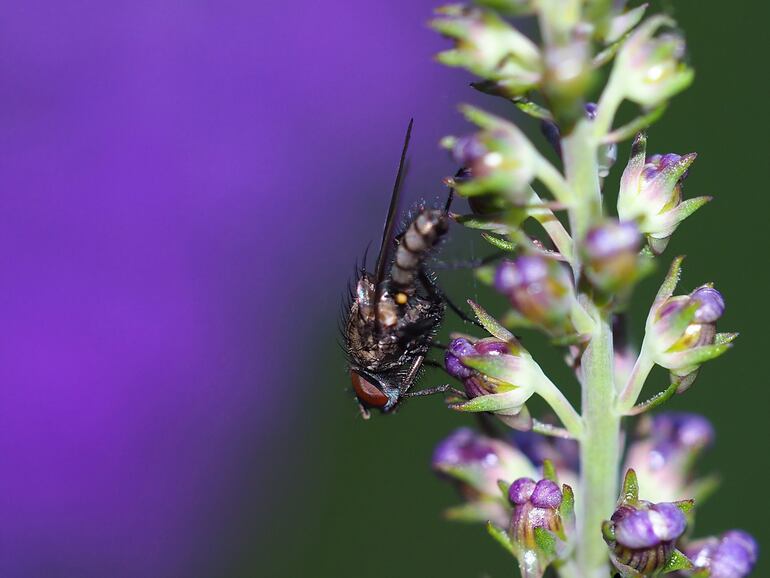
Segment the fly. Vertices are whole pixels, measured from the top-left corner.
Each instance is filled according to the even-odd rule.
[[[452,189],[444,208],[439,209],[420,207],[402,234],[393,238],[398,202],[413,123],[413,118],[408,126],[374,272],[367,272],[365,264],[360,270],[343,325],[343,332],[352,386],[363,415],[367,419],[372,408],[385,413],[392,412],[403,398],[439,393],[448,390],[448,385],[416,391],[411,391],[444,316],[446,300],[425,266],[425,261],[449,229],[448,211],[453,195]]]

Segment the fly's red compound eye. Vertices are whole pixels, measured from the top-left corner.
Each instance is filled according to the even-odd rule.
[[[385,406],[388,402],[388,397],[378,388],[355,371],[351,371],[351,379],[354,391],[361,402],[370,407],[376,407],[380,408]]]

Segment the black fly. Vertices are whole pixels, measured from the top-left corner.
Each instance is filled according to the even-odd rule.
[[[360,271],[343,326],[344,337],[352,385],[364,417],[369,417],[369,410],[375,408],[387,413],[394,410],[402,398],[444,392],[448,385],[410,392],[427,355],[436,332],[443,319],[445,308],[445,299],[423,264],[425,260],[449,228],[448,209],[452,199],[452,191],[444,209],[419,208],[404,232],[393,238],[399,195],[404,174],[405,161],[413,123],[413,119],[408,126],[374,273],[369,273],[364,266]]]

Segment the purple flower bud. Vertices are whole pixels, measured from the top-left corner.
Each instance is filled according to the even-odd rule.
[[[520,478],[512,483],[509,489],[509,499],[513,505],[521,505],[527,503],[535,490],[536,482],[530,478]]]
[[[684,515],[678,507],[671,503],[662,503],[653,505],[646,509],[628,511],[628,507],[618,511],[613,517],[615,524],[615,537],[619,545],[632,549],[651,548],[666,542],[673,542],[683,534],[687,524]]]
[[[530,478],[522,478],[517,480],[510,486],[509,497],[513,510],[508,531],[514,551],[519,561],[523,576],[540,577],[545,569],[554,559],[554,553],[540,550],[536,537],[538,529],[549,533],[560,542],[566,538],[565,527],[571,527],[572,521],[572,490],[566,484],[562,489],[554,482],[548,479],[542,479],[537,482]],[[567,511],[562,506],[568,493],[570,498],[570,506]]]
[[[710,286],[702,286],[691,293],[690,298],[701,305],[695,313],[695,321],[699,323],[714,323],[723,315],[725,308],[725,302],[720,292]]]
[[[654,461],[660,466],[686,453],[685,461],[689,461],[694,452],[698,452],[712,443],[715,435],[713,426],[709,420],[703,416],[697,414],[680,412],[664,412],[648,418],[643,422],[642,429],[648,431],[653,443],[653,450],[656,455]]]
[[[494,281],[496,289],[507,297],[516,311],[529,321],[549,331],[556,333],[566,333],[572,328],[569,317],[575,300],[572,280],[568,271],[558,262],[539,255],[523,255],[512,261],[504,261],[498,267]]]
[[[433,455],[433,464],[435,469],[446,469],[450,467],[464,466],[470,464],[479,464],[485,467],[491,467],[498,464],[499,458],[495,447],[485,438],[476,434],[469,428],[460,428],[437,445]]]
[[[642,172],[643,185],[647,185],[657,177],[666,171],[671,169],[682,160],[682,156],[675,153],[668,153],[664,154],[656,154],[648,157]],[[679,188],[688,175],[688,171],[685,170],[675,183],[675,188]]]
[[[673,554],[676,542],[685,532],[687,525],[686,518],[676,504],[666,502],[655,504],[636,500],[635,503],[624,503],[619,506],[609,522],[605,523],[604,536],[611,550],[613,563],[625,576],[629,569],[642,575],[656,575],[667,563]]]
[[[720,292],[708,285],[704,285],[693,291],[689,296],[671,296],[660,304],[648,319],[647,330],[653,360],[658,364],[670,370],[675,378],[681,383],[680,392],[690,386],[698,368],[702,363],[725,352],[736,335],[732,334],[723,334],[717,335],[715,323],[724,311],[725,304]]]
[[[538,154],[534,146],[519,128],[504,118],[492,115],[474,107],[468,106],[462,108],[466,117],[482,129],[471,135],[459,138],[450,136],[442,139],[442,146],[451,151],[455,161],[470,171],[470,177],[455,182],[457,191],[462,195],[471,196],[494,194],[510,202],[523,203],[527,202],[531,195],[530,184],[536,175]]]
[[[655,501],[672,501],[684,499],[693,495],[693,483],[692,470],[695,459],[705,448],[714,442],[714,427],[705,417],[696,414],[675,412],[664,412],[651,416],[645,416],[640,422],[638,433],[642,436],[631,444],[627,453],[626,468],[634,469],[647,484],[647,497]]]
[[[490,152],[477,135],[470,135],[457,139],[452,148],[452,156],[457,163],[464,167],[468,167],[471,175],[475,174],[471,167],[483,170],[478,176],[483,176],[486,171],[483,162],[483,158]]]
[[[485,338],[472,343],[464,338],[458,338],[451,342],[445,355],[445,367],[448,373],[462,381],[468,400],[455,403],[449,407],[458,411],[488,412],[496,415],[511,427],[521,429],[530,429],[532,421],[525,405],[528,400],[535,392],[536,382],[532,370],[534,362],[515,340],[508,342],[495,338]],[[486,400],[474,400],[485,396]]]
[[[475,355],[477,352],[473,345],[466,338],[458,338],[451,341],[445,353],[445,368],[448,374],[461,380],[467,379],[474,374],[473,370],[463,365],[459,358],[466,356]]]
[[[682,202],[682,184],[688,173],[689,168],[697,156],[695,153],[680,155],[671,153],[646,157],[646,136],[641,132],[634,141],[630,158],[621,178],[621,184],[617,207],[620,220],[636,222],[640,231],[646,235],[651,249],[658,255],[664,250],[670,237],[681,222],[699,208],[709,201],[711,197],[700,197]]]
[[[758,557],[758,545],[752,536],[740,530],[731,530],[718,537],[713,537],[693,543],[686,549],[686,553],[692,562],[695,570],[704,570],[708,572],[709,578],[743,578],[749,575],[753,569]]]
[[[561,490],[555,482],[547,479],[543,479],[538,482],[533,491],[530,497],[530,501],[533,506],[540,508],[556,509],[561,505],[563,498]]]
[[[635,222],[620,222],[611,220],[590,230],[586,236],[584,247],[584,259],[586,263],[586,274],[593,285],[602,291],[609,293],[615,293],[631,287],[639,277],[641,270],[639,263],[639,252],[642,242],[642,237]]]
[[[492,338],[482,339],[473,344],[465,338],[456,338],[450,342],[445,355],[445,370],[452,376],[462,380],[467,395],[472,399],[479,396],[497,392],[499,385],[497,381],[463,364],[460,358],[472,356],[489,356],[494,357],[504,355],[512,356],[511,348],[506,342]]]

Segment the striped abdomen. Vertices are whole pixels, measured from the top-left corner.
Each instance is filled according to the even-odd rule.
[[[415,277],[418,273],[421,264],[431,250],[448,230],[448,219],[445,211],[436,209],[422,209],[415,219],[411,222],[401,239],[396,249],[394,262],[391,271],[391,282],[395,290],[408,294],[414,293],[415,287]]]

